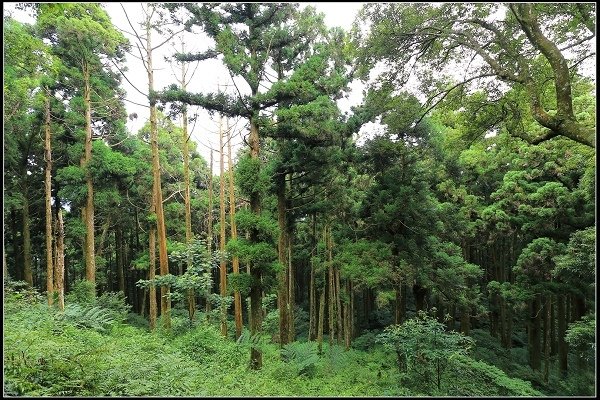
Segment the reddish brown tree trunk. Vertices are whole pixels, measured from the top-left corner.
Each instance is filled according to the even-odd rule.
[[[49,306],[53,305],[53,292],[54,288],[53,277],[54,273],[53,252],[52,214],[51,201],[51,173],[52,169],[51,146],[50,108],[49,93],[45,99],[45,159],[46,163],[45,170],[45,219],[46,263],[46,276],[47,298]]]

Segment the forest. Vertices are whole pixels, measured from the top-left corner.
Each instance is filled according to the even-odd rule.
[[[349,29],[329,26],[315,5],[296,3],[138,3],[134,14],[112,3],[128,23],[118,28],[107,11],[108,3],[20,3],[13,6],[33,22],[20,21],[4,6],[3,26],[3,183],[3,392],[5,396],[344,396],[348,397],[479,396],[596,396],[595,45],[596,3],[364,3]],[[214,122],[218,143],[207,153],[190,134],[200,114]],[[154,76],[166,45],[182,36],[180,50],[167,55],[175,75],[170,81]],[[192,74],[196,65],[217,62],[230,80],[218,87],[215,73]],[[364,87],[356,106],[341,108],[357,81]],[[143,107],[139,129],[131,130],[131,103]],[[141,68],[129,71],[124,63],[135,58]],[[134,90],[144,97],[141,102],[126,94]],[[209,47],[195,51],[201,36]]]

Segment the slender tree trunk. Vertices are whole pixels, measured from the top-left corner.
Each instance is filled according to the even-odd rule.
[[[310,271],[309,294],[309,340],[313,341],[316,339],[318,322],[317,321],[318,316],[317,311],[317,302],[318,300],[316,295],[315,280],[315,271],[314,258],[316,254],[317,239],[316,226],[316,213],[311,213],[311,227],[312,231],[311,240],[311,248]]]
[[[53,305],[53,292],[54,288],[53,279],[54,272],[53,253],[52,213],[51,200],[52,195],[51,174],[52,169],[51,146],[50,111],[50,102],[48,92],[45,101],[45,159],[46,163],[45,168],[45,218],[46,262],[46,274],[47,298],[49,307]]]
[[[84,158],[82,160],[82,164],[85,168],[86,173],[87,199],[83,214],[84,214],[84,222],[86,227],[85,246],[86,276],[86,280],[95,284],[95,280],[96,268],[95,264],[94,209],[94,195],[92,177],[91,171],[89,170],[92,157],[92,140],[91,97],[90,75],[89,66],[85,61],[83,67],[84,89],[84,99],[86,127],[85,148]]]
[[[117,274],[119,287],[119,291],[126,295],[125,286],[124,260],[123,238],[121,226],[118,223],[115,230],[115,248],[116,254]]]
[[[33,286],[32,261],[31,247],[30,224],[29,206],[28,191],[26,186],[23,195],[22,225],[23,227],[23,243],[24,265],[23,271],[24,273],[24,280],[31,286]]]
[[[166,230],[164,218],[163,201],[161,185],[159,149],[158,148],[158,134],[156,108],[155,100],[150,99],[150,130],[152,153],[153,175],[153,181],[155,197],[155,208],[157,220],[157,228],[159,255],[160,275],[163,276],[169,274],[166,241]],[[154,82],[152,61],[151,28],[150,20],[146,20],[146,47],[147,55],[146,64],[148,76],[148,83],[149,93],[154,92]],[[171,329],[171,321],[170,314],[171,302],[169,297],[170,287],[163,286],[161,289],[161,315],[163,320],[163,324],[166,329]]]
[[[250,325],[251,335],[256,335],[261,331],[262,317],[262,298],[261,294],[262,290],[262,272],[258,266],[252,264],[251,271],[252,284],[250,292],[251,314],[251,321]],[[255,162],[259,162],[259,151],[260,147],[259,140],[259,132],[255,114],[250,119],[250,133],[249,137],[250,151],[250,156]],[[257,348],[251,347],[251,368],[256,370],[262,368],[262,352]],[[258,217],[261,211],[260,202],[260,195],[258,191],[254,191],[250,196],[250,207],[252,212]],[[259,243],[257,228],[252,228],[250,235],[250,243]]]
[[[289,335],[289,303],[288,296],[289,282],[287,252],[287,232],[286,209],[285,186],[285,174],[281,173],[277,176],[277,204],[279,232],[278,245],[278,258],[281,270],[277,273],[278,283],[278,293],[279,325],[279,339],[280,347],[288,343]]]
[[[64,230],[62,214],[62,210],[59,208],[57,212],[56,225],[55,229],[56,235],[56,263],[54,273],[54,290],[57,294],[57,301],[59,310],[64,311],[64,273],[65,269],[64,254]]]
[[[155,278],[156,264],[156,228],[152,223],[149,229],[149,275],[148,279],[152,282]],[[149,324],[150,330],[154,330],[156,328],[157,314],[157,309],[156,286],[152,285],[149,288]],[[155,197],[155,192],[153,191],[151,206],[151,213],[155,213],[155,206],[156,202]]]
[[[292,232],[290,231],[288,225],[288,232],[287,236],[288,242],[287,248],[288,252],[288,257],[287,255],[288,263],[289,278],[288,280],[289,284],[288,293],[289,294],[288,299],[289,308],[288,312],[289,326],[289,338],[288,340],[291,344],[295,339],[295,322],[294,320],[295,316],[294,312],[295,300],[295,272],[293,267],[292,258]]]
[[[207,226],[207,242],[209,261],[210,259],[212,264],[212,253],[213,231],[213,219],[212,215],[213,207],[213,151],[211,147],[210,156],[210,172],[208,188],[208,208],[207,219],[208,217]],[[209,288],[206,303],[206,314],[207,322],[211,323],[210,322],[210,314],[212,307],[209,299],[213,288]],[[211,276],[212,274],[212,267],[211,269]]]
[[[551,298],[549,294],[546,296],[543,308],[543,314],[544,322],[543,320],[544,332],[544,380],[547,384],[549,377],[550,351],[550,340],[551,342],[550,333],[550,318],[551,302]]]
[[[231,142],[232,139],[230,129],[228,129],[227,132],[228,162],[229,184],[230,221],[231,229],[231,240],[237,240],[237,227],[235,219],[235,194],[234,177],[232,157]],[[241,295],[239,290],[234,290],[234,311],[236,331],[236,339],[240,337],[242,332],[243,327],[242,310]],[[234,274],[239,274],[239,260],[238,256],[232,256],[232,266]]]
[[[335,284],[334,271],[332,259],[331,227],[327,225],[325,227],[327,248],[329,268],[328,269],[328,284],[329,292],[328,296],[329,312],[329,341],[331,347],[335,338],[335,315],[336,317],[335,308]]]
[[[319,298],[319,304],[318,327],[317,336],[318,348],[318,354],[322,354],[323,333],[324,327],[325,302],[325,287],[322,288]]]
[[[465,334],[465,335],[469,335],[470,331],[470,308],[467,306],[463,306],[461,309],[461,321],[460,328],[461,332]]]
[[[541,294],[536,294],[534,299],[529,301],[529,326],[528,333],[529,355],[529,364],[533,370],[537,370],[541,369],[541,315]]]
[[[184,183],[184,195],[185,217],[186,234],[187,256],[187,265],[186,270],[192,267],[192,255],[190,246],[191,246],[193,238],[191,220],[191,205],[190,182],[189,159],[189,154],[188,143],[189,139],[188,134],[188,129],[187,106],[184,105],[182,116],[182,147],[183,161]],[[188,313],[189,315],[190,321],[193,321],[196,308],[196,300],[195,291],[192,289],[188,289],[187,294]],[[182,90],[186,91],[186,64],[182,62],[182,81],[181,79]],[[184,51],[184,44],[182,40],[182,54]]]
[[[556,327],[556,300],[551,302],[550,313],[550,355],[554,357],[557,353]]]
[[[565,335],[568,321],[566,313],[566,296],[562,294],[559,294],[557,300],[557,322],[558,350],[559,372],[560,377],[564,379],[567,375],[568,369],[568,345],[565,340]]]
[[[402,287],[401,285],[397,285],[395,289],[395,315],[394,322],[395,324],[399,324],[401,323],[403,319],[402,300]]]
[[[349,350],[351,342],[351,311],[350,302],[345,302],[343,305],[344,317],[343,315],[344,321],[344,332],[345,350]],[[351,281],[347,280],[345,286],[345,290],[348,296],[351,297],[351,287],[350,282]]]
[[[414,294],[416,310],[420,311],[425,309],[425,300],[427,292],[427,290],[418,284],[414,284],[413,287],[413,294]]]
[[[342,344],[344,336],[343,327],[343,318],[341,298],[341,291],[340,278],[339,273],[340,275],[339,269],[334,268],[334,276],[335,280],[334,282],[335,288],[336,314],[337,328],[337,332],[338,344]]]
[[[221,302],[221,334],[227,338],[227,311],[223,300],[227,294],[227,267],[224,255],[225,249],[226,233],[225,224],[226,226],[225,211],[225,186],[224,155],[223,135],[222,124],[222,117],[221,115],[219,125],[220,163],[220,177],[219,181],[220,191],[220,217],[219,221],[220,231],[220,239],[219,243],[220,255],[220,293],[222,301]]]

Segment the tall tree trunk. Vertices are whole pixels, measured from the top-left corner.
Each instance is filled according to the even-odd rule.
[[[209,260],[211,260],[212,264],[212,253],[213,231],[213,218],[212,214],[213,210],[213,151],[211,147],[210,156],[210,171],[208,187],[208,208],[207,219],[208,217],[207,226],[207,244]],[[205,309],[207,321],[210,323],[210,314],[212,307],[209,299],[212,291],[212,288],[209,287],[206,303],[206,307]],[[212,267],[210,273],[212,274]]]
[[[259,266],[253,264],[250,269],[251,271],[252,284],[250,292],[251,314],[251,321],[250,325],[251,335],[256,335],[261,331],[262,319],[262,282],[262,273]],[[258,115],[253,115],[250,119],[250,133],[249,137],[250,151],[250,155],[254,162],[259,162],[259,148],[260,150],[258,125],[256,119]],[[262,368],[262,353],[257,347],[251,347],[251,368],[256,370]],[[252,212],[258,217],[261,212],[260,201],[260,193],[257,191],[253,191],[250,196],[250,207]],[[252,228],[250,235],[250,243],[259,243],[257,228]]]
[[[57,301],[59,310],[64,311],[64,273],[65,269],[64,254],[64,228],[62,214],[62,209],[58,208],[55,228],[56,236],[56,260],[54,272],[54,290],[57,294]]]
[[[567,375],[568,369],[568,345],[565,340],[565,335],[568,321],[566,313],[566,296],[562,294],[559,294],[557,300],[557,322],[558,350],[559,372],[560,377],[564,379]]]
[[[225,257],[224,255],[225,251],[226,231],[225,227],[226,223],[225,214],[225,182],[224,159],[223,131],[222,128],[222,117],[221,115],[219,125],[220,163],[220,177],[219,181],[220,189],[220,217],[219,221],[220,231],[220,239],[219,243],[220,255],[220,276],[221,314],[221,334],[227,338],[227,311],[225,305],[224,299],[227,294],[227,267]]]
[[[469,335],[470,331],[470,307],[469,307],[465,305],[461,307],[461,316],[460,331],[466,335]]]
[[[158,136],[157,117],[155,100],[150,98],[150,132],[152,152],[153,178],[153,182],[155,197],[155,209],[157,221],[157,228],[159,255],[160,275],[163,276],[169,274],[166,240],[166,230],[164,218],[163,201],[161,185],[159,149],[158,148]],[[149,18],[146,22],[146,47],[147,55],[146,64],[148,76],[148,85],[149,93],[154,93],[154,82],[152,61],[151,26]],[[161,316],[163,320],[163,324],[166,329],[171,329],[171,320],[170,316],[171,302],[169,296],[170,288],[162,285],[161,290]]]
[[[148,278],[151,282],[155,279],[156,265],[156,228],[152,223],[149,229],[149,274]],[[149,288],[149,325],[151,330],[156,329],[157,313],[157,309],[156,286],[152,285]],[[151,206],[151,213],[155,213],[155,192],[153,191]]]
[[[317,335],[317,301],[315,283],[315,266],[313,260],[315,256],[316,246],[316,213],[311,213],[311,225],[312,229],[311,244],[310,275],[309,290],[309,340],[314,341]]]
[[[344,302],[343,305],[344,334],[345,350],[349,350],[351,342],[351,313],[350,302]],[[351,297],[351,289],[350,282],[351,281],[347,280],[345,285],[345,289],[347,297]]]
[[[543,308],[543,314],[544,322],[543,320],[544,334],[544,341],[543,339],[544,347],[544,380],[547,384],[549,377],[550,351],[550,340],[551,342],[550,333],[550,319],[551,301],[551,297],[548,293],[545,297]]]
[[[288,343],[289,337],[289,303],[288,296],[289,282],[287,252],[287,232],[286,209],[285,184],[285,174],[280,172],[276,179],[278,222],[279,229],[278,248],[278,260],[281,268],[277,275],[278,281],[278,293],[279,325],[279,339],[280,347]]]
[[[342,344],[344,336],[343,327],[343,317],[341,300],[341,296],[340,273],[338,268],[334,268],[334,274],[335,282],[334,280],[335,288],[336,315],[337,327],[337,332],[338,344]]]
[[[541,295],[536,293],[535,298],[529,301],[529,321],[528,330],[529,364],[532,369],[537,370],[541,370],[541,343]]]
[[[83,214],[86,228],[85,245],[86,279],[95,285],[95,276],[96,272],[95,259],[94,212],[94,195],[92,177],[91,171],[89,170],[92,157],[92,135],[91,102],[91,92],[89,64],[84,62],[83,67],[84,89],[85,123],[86,130],[84,158],[82,160],[82,164],[85,168],[87,191],[87,199]]]
[[[329,341],[331,347],[335,338],[335,315],[336,317],[335,308],[335,281],[333,264],[332,259],[331,227],[327,225],[325,227],[328,258],[329,269],[328,267],[328,284],[329,292],[328,296],[329,312]]]
[[[295,271],[293,267],[292,258],[292,233],[289,229],[289,224],[287,237],[288,241],[287,247],[288,253],[287,260],[288,258],[288,265],[289,277],[288,281],[289,285],[288,290],[288,302],[289,308],[288,312],[289,326],[289,335],[288,342],[292,343],[295,339],[295,316],[294,312],[295,300]]]
[[[556,299],[551,302],[550,313],[550,355],[554,357],[557,353],[557,349],[556,328]]]
[[[115,230],[115,244],[116,260],[117,268],[118,286],[119,290],[125,295],[126,293],[125,288],[125,284],[124,261],[123,238],[121,226],[118,223]]]
[[[188,129],[187,106],[183,104],[182,123],[182,147],[183,161],[184,183],[184,196],[185,216],[187,255],[187,265],[186,270],[192,267],[192,255],[190,247],[193,239],[191,220],[191,205],[190,182],[189,159],[188,138]],[[193,321],[196,308],[196,297],[194,289],[188,289],[187,294],[188,314],[191,322]],[[186,91],[186,64],[182,62],[182,78],[181,82],[182,90]],[[182,39],[182,54],[184,51],[184,44]]]
[[[425,310],[425,299],[428,291],[419,284],[415,283],[413,286],[413,294],[414,294],[416,310],[418,311]]]
[[[237,227],[235,219],[235,194],[234,177],[231,144],[232,137],[230,129],[227,129],[228,164],[229,186],[230,222],[231,228],[231,240],[237,240]],[[243,329],[242,310],[241,295],[239,290],[234,290],[234,312],[236,331],[236,339],[240,337]],[[239,258],[235,254],[232,258],[232,268],[234,274],[239,274]]]
[[[401,284],[396,286],[395,291],[395,313],[394,324],[398,324],[402,323],[404,315],[403,316],[402,301],[403,294],[402,291],[402,286]]]
[[[31,246],[30,221],[28,191],[25,186],[23,196],[22,222],[23,230],[23,245],[24,263],[23,272],[24,280],[31,286],[33,286],[32,261]]]
[[[45,168],[45,219],[46,263],[46,275],[47,299],[49,307],[53,305],[53,292],[54,288],[53,277],[54,273],[53,254],[53,249],[52,214],[51,199],[52,195],[51,174],[52,169],[51,146],[50,110],[49,92],[45,99],[45,159],[46,163]]]
[[[317,334],[318,350],[318,354],[322,354],[323,333],[324,327],[325,302],[325,288],[324,286],[320,293],[319,300],[319,304],[318,327]]]

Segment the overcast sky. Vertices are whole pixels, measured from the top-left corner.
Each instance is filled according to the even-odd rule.
[[[135,105],[131,101],[142,104],[148,103],[143,95],[133,88],[131,84],[147,94],[147,77],[145,69],[138,59],[128,55],[126,76],[132,84],[123,79],[123,86],[127,92],[126,106],[129,114],[136,112],[138,119],[128,120],[127,125],[132,132],[136,132],[147,120],[149,116],[148,108]],[[235,92],[230,76],[219,60],[207,60],[189,65],[190,71],[197,68],[187,88],[191,92],[214,93],[219,89]],[[210,148],[218,149],[218,121],[216,116],[212,120],[207,112],[198,107],[191,107],[188,114],[198,114],[197,120],[188,124],[192,139],[199,144],[198,150],[208,162],[210,156]],[[177,82],[181,75],[180,66],[176,64],[170,65],[164,58],[173,54],[175,49],[180,50],[181,42],[178,37],[154,51],[153,60],[155,72],[155,91]],[[325,23],[330,27],[337,26],[349,30],[362,3],[301,3],[301,8],[310,4],[325,15]],[[199,31],[195,34],[185,33],[185,50],[190,52],[203,51],[212,46],[212,41]],[[118,3],[104,3],[105,8],[109,14],[113,23],[122,30],[132,32],[123,10]],[[141,3],[122,3],[133,26],[137,29],[142,18]],[[361,100],[362,85],[356,83],[351,86],[355,89],[348,99],[341,100],[339,104],[343,111],[349,111],[350,106],[358,104]],[[239,120],[234,131],[236,135],[232,140],[234,155],[243,141],[239,133],[248,134],[243,128],[246,124],[246,120]],[[247,85],[241,80],[235,80],[241,91],[245,89]],[[163,40],[157,35],[152,39],[153,45],[160,44]],[[136,42],[133,36],[126,34],[132,43]],[[237,121],[231,120],[232,125]]]
[[[125,104],[128,114],[137,114],[137,119],[128,119],[127,126],[132,133],[136,133],[149,119],[149,108],[135,104],[147,104],[147,99],[132,86],[134,86],[144,93],[148,92],[147,74],[141,62],[131,55],[127,55],[126,68],[126,79],[122,79],[122,86],[127,92]],[[221,90],[234,90],[229,74],[219,60],[205,60],[197,64],[197,68],[187,88],[190,92],[215,93],[219,84]],[[188,123],[192,140],[198,143],[198,150],[208,163],[211,148],[218,150],[218,117],[211,118],[207,112],[197,107],[191,107],[188,112],[189,116],[198,115],[197,121]],[[160,90],[171,84],[178,84],[176,77],[180,80],[181,74],[180,65],[167,63],[164,58],[174,54],[175,47],[180,50],[181,40],[177,37],[153,52],[154,80],[154,90]],[[324,3],[300,3],[300,7],[311,5],[325,15],[325,23],[330,27],[338,26],[346,30],[350,29],[357,13],[364,3],[342,3],[326,2]],[[134,46],[135,38],[127,33],[132,31],[120,3],[102,3],[115,26],[123,31]],[[202,32],[184,34],[185,50],[190,52],[207,50],[212,42]],[[351,84],[351,92],[348,98],[341,99],[338,103],[343,112],[349,111],[351,106],[361,102],[362,85],[357,81]],[[140,32],[140,23],[144,15],[141,8],[141,3],[121,3],[134,27]],[[11,12],[14,18],[24,22],[35,23],[32,18],[14,8],[17,3],[3,3],[5,11]],[[247,122],[241,119],[234,130],[235,136],[232,141],[234,155],[242,142],[240,131],[244,135],[248,134],[243,129]],[[153,46],[162,43],[166,38],[153,32],[152,41]],[[214,171],[218,175],[218,154],[214,153]],[[242,91],[246,86],[244,82],[235,80]],[[190,63],[190,73],[195,68],[196,63]],[[235,124],[236,120],[231,120],[231,125]],[[179,126],[181,121],[175,121]]]

